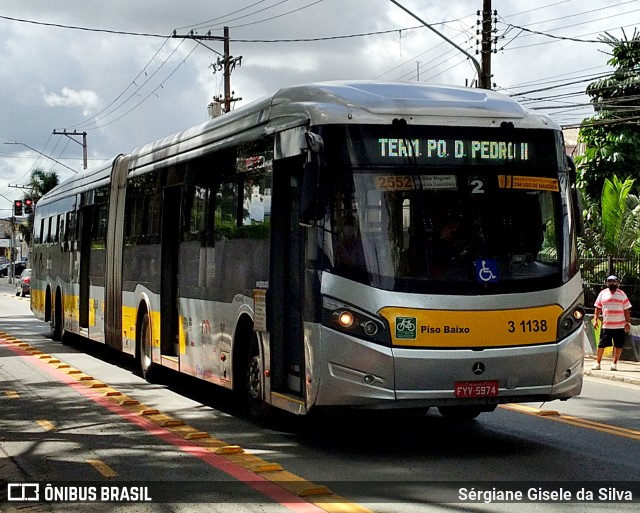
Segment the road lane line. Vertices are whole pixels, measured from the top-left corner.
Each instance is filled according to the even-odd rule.
[[[103,477],[110,478],[117,477],[118,473],[114,470],[111,467],[101,460],[97,459],[87,459],[86,462],[96,469]]]
[[[373,513],[368,509],[333,493],[327,487],[310,482],[303,478],[283,470],[278,464],[271,464],[256,457],[251,465],[243,465],[241,461],[234,461],[234,457],[244,453],[243,449],[212,438],[208,433],[200,432],[185,424],[164,426],[152,419],[161,412],[151,413],[152,408],[121,395],[112,398],[92,388],[90,382],[80,378],[86,374],[72,368],[60,369],[55,365],[37,357],[41,352],[30,346],[18,345],[19,341],[8,341],[0,331],[0,344],[20,356],[28,359],[32,363],[94,402],[102,406],[149,433],[236,479],[251,488],[296,513],[316,513],[349,511],[349,513]],[[251,469],[256,466],[255,459],[264,467],[260,473]],[[225,451],[216,452],[225,447],[230,447]],[[162,421],[167,422],[167,416],[163,415]]]
[[[611,425],[585,419],[562,414],[556,411],[544,410],[524,405],[510,403],[501,405],[501,408],[526,414],[536,416],[555,421],[579,427],[590,429],[601,432],[640,441],[640,431]]]
[[[55,431],[56,429],[55,425],[49,421],[44,419],[41,419],[36,421],[37,424],[44,429],[48,431]]]

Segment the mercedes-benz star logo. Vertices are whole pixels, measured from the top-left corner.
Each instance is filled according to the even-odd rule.
[[[477,362],[473,365],[472,370],[472,371],[475,375],[479,375],[483,373],[485,369],[485,365],[481,362]]]

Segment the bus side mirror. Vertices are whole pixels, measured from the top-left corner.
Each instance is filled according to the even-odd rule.
[[[324,213],[321,207],[322,203],[321,192],[323,190],[320,184],[321,174],[324,167],[319,161],[318,155],[324,153],[324,142],[322,137],[318,134],[311,132],[305,132],[305,138],[311,159],[304,166],[300,203],[300,224],[306,226],[314,226],[318,221],[324,217]]]
[[[314,226],[325,214],[321,213],[319,192],[320,188],[320,165],[315,162],[307,162],[304,166],[304,171],[302,183],[300,202],[300,215],[299,220],[301,225],[308,226]]]

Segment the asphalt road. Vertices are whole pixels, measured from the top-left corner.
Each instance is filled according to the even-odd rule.
[[[67,347],[46,338],[47,326],[35,320],[28,309],[28,299],[0,291],[0,351],[0,476],[11,483],[84,482],[93,486],[142,484],[149,487],[157,499],[149,503],[0,503],[0,511],[233,511],[329,511],[344,512],[511,511],[517,502],[519,511],[637,511],[640,468],[640,386],[587,378],[582,396],[566,402],[503,407],[468,424],[449,423],[433,411],[425,415],[365,414],[281,421],[277,429],[263,429],[247,421],[230,394],[198,381],[168,373],[164,384],[147,384],[132,370],[131,362],[100,347],[79,342]],[[496,494],[515,493],[522,488],[525,497],[501,504]],[[178,501],[170,503],[157,501],[163,495]],[[189,437],[188,433],[202,433],[205,438]],[[126,405],[125,397],[138,403]]]

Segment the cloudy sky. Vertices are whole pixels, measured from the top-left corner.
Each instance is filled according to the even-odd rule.
[[[232,57],[242,57],[231,78],[237,108],[283,86],[313,81],[356,79],[396,80],[465,85],[476,79],[473,63],[462,53],[388,0],[179,0],[0,0],[0,143],[17,142],[22,144],[0,144],[0,217],[10,216],[11,200],[24,196],[21,190],[12,186],[25,184],[34,168],[53,169],[64,179],[82,168],[82,139],[53,134],[54,130],[87,132],[89,166],[209,119],[206,105],[223,91],[222,73],[214,72],[223,42],[170,38],[172,33],[223,36],[223,26],[229,26]],[[629,37],[640,24],[640,0],[541,0],[537,2],[494,0],[491,7],[497,11],[497,52],[491,56],[494,88],[515,96],[531,108],[541,108],[564,126],[578,123],[591,112],[583,92],[589,82],[609,72],[607,46],[597,40],[605,32],[620,38],[624,29]],[[482,10],[482,0],[399,0],[403,5],[470,54],[476,56],[478,10]]]

